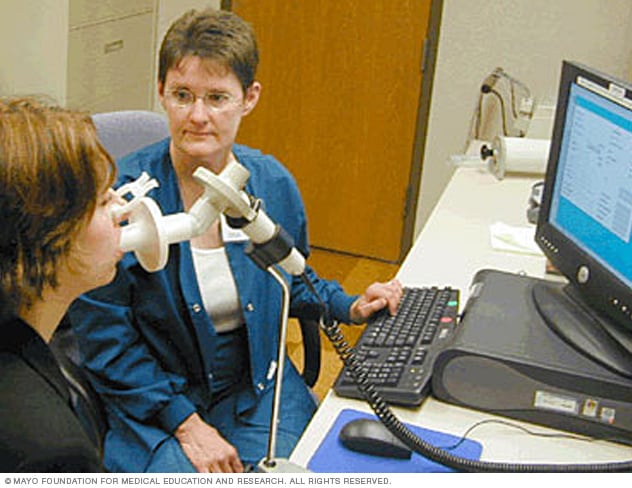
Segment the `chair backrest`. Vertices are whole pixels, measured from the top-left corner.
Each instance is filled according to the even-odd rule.
[[[126,110],[122,111],[105,112],[92,115],[99,139],[105,148],[112,156],[116,160],[136,150],[167,137],[169,133],[169,128],[166,116],[156,112],[141,110]]]

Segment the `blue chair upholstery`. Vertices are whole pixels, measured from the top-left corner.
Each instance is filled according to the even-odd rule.
[[[167,118],[162,114],[155,112],[140,110],[129,110],[93,114],[92,118],[96,127],[98,136],[102,144],[112,156],[116,160],[136,150],[169,136],[169,130]]]

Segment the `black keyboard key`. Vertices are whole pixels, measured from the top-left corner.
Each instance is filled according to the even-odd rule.
[[[457,322],[459,299],[459,291],[451,288],[406,288],[397,315],[391,316],[386,310],[379,313],[370,320],[355,347],[357,356],[368,378],[374,385],[383,398],[390,403],[411,406],[419,405],[426,396],[430,381],[434,359],[438,353],[453,335]],[[337,394],[352,398],[363,398],[346,366],[339,376],[334,387]]]

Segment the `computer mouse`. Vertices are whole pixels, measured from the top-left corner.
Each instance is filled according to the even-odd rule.
[[[354,451],[376,456],[403,459],[409,459],[413,452],[401,441],[395,436],[377,419],[359,418],[350,421],[344,425],[339,434],[339,439],[344,446],[349,449]]]

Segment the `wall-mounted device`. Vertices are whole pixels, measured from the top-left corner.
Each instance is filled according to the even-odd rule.
[[[500,135],[507,137],[525,137],[529,128],[529,124],[535,110],[535,101],[528,87],[523,83],[509,74],[502,67],[496,67],[481,83],[478,100],[473,122],[473,133],[469,135],[474,139],[481,139],[484,131],[483,116],[490,110],[483,110],[488,107],[484,101],[489,93],[496,99],[501,124]],[[491,140],[497,133],[495,132],[485,139]]]

